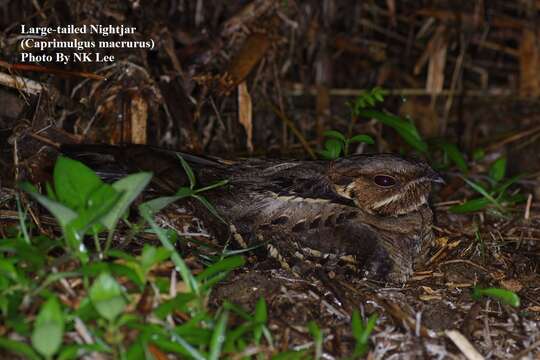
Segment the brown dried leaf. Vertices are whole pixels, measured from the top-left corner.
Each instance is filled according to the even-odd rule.
[[[246,82],[244,81],[238,85],[238,103],[239,111],[238,115],[239,123],[244,127],[246,134],[247,138],[246,142],[248,151],[251,153],[253,151],[252,134],[253,127],[252,126],[252,102],[251,97],[248,91]]]
[[[167,360],[169,359],[168,356],[155,346],[151,344],[149,344],[148,347],[148,349],[154,358],[154,359],[159,360]]]
[[[131,143],[136,144],[147,144],[147,130],[148,108],[148,103],[139,94],[135,94],[131,100]]]
[[[271,42],[267,35],[260,33],[253,33],[247,38],[242,47],[230,63],[226,72],[231,80],[231,84],[222,84],[221,90],[224,94],[239,84],[247,77],[254,67],[263,57],[270,46]]]
[[[444,73],[446,61],[447,49],[447,43],[444,35],[445,31],[445,26],[441,25],[430,42],[430,44],[432,43],[429,60],[428,73],[426,85],[426,90],[432,94],[436,94],[442,91],[444,86]]]
[[[520,49],[520,95],[527,97],[527,96],[536,97],[540,95],[540,78],[538,72],[539,54],[537,34],[534,29],[524,28],[522,33],[522,37]]]
[[[507,279],[499,281],[501,285],[504,289],[509,290],[515,292],[519,292],[523,287],[523,286],[519,280],[515,279]]]

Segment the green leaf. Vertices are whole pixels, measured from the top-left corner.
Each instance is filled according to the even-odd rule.
[[[410,145],[417,150],[423,153],[426,153],[428,149],[427,143],[423,141],[414,124],[404,119],[397,116],[375,110],[361,109],[357,115],[369,118],[373,118],[382,123],[392,128]]]
[[[485,157],[485,150],[481,148],[478,148],[473,151],[473,159],[476,161],[480,161],[484,159]]]
[[[151,337],[150,341],[157,346],[162,349],[168,352],[173,352],[178,353],[185,356],[181,358],[186,358],[187,356],[191,356],[191,358],[198,360],[205,360],[208,358],[192,346],[184,339],[180,336],[173,333],[172,336],[172,341],[162,335],[156,336]]]
[[[310,333],[314,340],[315,348],[315,354],[314,359],[317,360],[321,358],[322,354],[323,335],[322,332],[318,326],[314,321],[310,321],[308,324],[308,329]]]
[[[354,142],[370,144],[374,144],[374,141],[372,137],[368,135],[363,134],[359,134],[352,137],[347,141],[350,143],[354,143]]]
[[[109,321],[113,321],[119,314],[123,312],[127,303],[123,296],[122,290],[120,286],[112,276],[108,273],[102,273],[94,282],[90,290],[89,297],[98,313],[103,317]]]
[[[509,187],[517,182],[522,176],[523,175],[516,175],[502,182],[496,186],[493,190],[494,194],[495,193],[503,194],[508,188]]]
[[[491,202],[487,199],[483,197],[466,201],[465,203],[453,206],[449,208],[450,212],[458,214],[474,212],[482,210],[488,206]]]
[[[8,351],[22,356],[26,359],[31,360],[41,360],[40,356],[28,345],[26,343],[5,338],[6,337],[0,337],[0,347]]]
[[[91,192],[95,190],[102,182],[100,178],[89,168],[80,162],[63,156],[59,156],[56,162],[53,174],[56,194],[60,202],[73,209],[85,206],[87,198]]]
[[[365,356],[368,350],[368,341],[371,334],[376,324],[378,317],[376,313],[372,314],[368,319],[365,325],[356,309],[352,316],[352,332],[356,342],[355,348],[353,354],[353,358],[359,358]]]
[[[369,337],[374,329],[376,325],[376,323],[378,319],[378,314],[374,313],[368,318],[368,320],[361,337],[359,338],[359,342],[367,344]]]
[[[335,158],[333,158],[331,153],[329,151],[325,150],[321,150],[316,152],[324,159],[327,160],[335,160]]]
[[[222,222],[222,223],[227,224],[227,222],[218,212],[215,208],[204,196],[196,194],[195,194],[191,196],[196,199],[204,205],[212,214],[214,216]]]
[[[77,217],[77,213],[71,209],[58,202],[52,200],[38,193],[36,189],[30,184],[26,182],[20,183],[20,188],[29,194],[43,206],[53,215],[63,229],[69,223]]]
[[[84,358],[84,355],[88,355],[93,352],[111,353],[111,350],[102,344],[96,344],[73,344],[62,347],[62,348],[58,356],[57,360],[64,360],[79,359]]]
[[[19,274],[15,265],[14,264],[14,260],[10,259],[6,259],[0,258],[0,274],[2,278],[11,280],[14,282],[18,282],[19,280]]]
[[[268,322],[268,313],[266,301],[263,297],[260,297],[256,305],[255,310],[255,320],[258,325],[254,330],[254,340],[258,345],[263,332],[264,325]]]
[[[155,309],[154,308],[154,313],[159,319],[163,319],[174,311],[176,310],[183,311],[187,311],[187,307],[190,302],[195,299],[195,293],[180,293],[173,298],[162,303]]]
[[[326,130],[328,131],[324,131],[323,134],[325,137],[334,138],[342,141],[343,142],[347,141],[346,140],[346,138],[341,132],[334,130]]]
[[[223,272],[227,272],[233,270],[242,266],[245,264],[245,259],[241,256],[232,256],[223,259],[207,267],[204,271],[197,275],[197,280],[202,281],[207,279],[218,273]]]
[[[203,192],[214,189],[215,188],[221,187],[225,185],[230,181],[228,180],[221,180],[213,184],[197,189],[193,192],[198,193]]]
[[[326,140],[324,146],[324,150],[328,156],[328,159],[338,159],[344,147],[344,143],[336,139],[328,139],[330,140]]]
[[[297,351],[292,350],[290,351],[286,351],[272,356],[271,360],[303,360],[308,359],[307,354],[305,350]]]
[[[126,277],[142,289],[146,281],[146,275],[141,267],[139,263],[133,262],[127,262],[123,264],[121,263],[113,263],[109,264],[108,269],[115,277]]]
[[[33,347],[41,354],[45,357],[50,358],[58,351],[62,343],[64,331],[64,320],[59,301],[56,297],[52,296],[42,306],[34,324],[34,328],[31,339]]]
[[[490,178],[497,182],[501,181],[504,177],[506,173],[507,159],[505,156],[503,156],[499,158],[490,166],[489,173]]]
[[[365,100],[370,106],[371,107],[375,106],[376,102],[376,99],[371,95],[369,95],[365,97]]]
[[[353,312],[351,322],[353,336],[358,340],[362,335],[362,333],[364,329],[363,323],[359,313],[356,309]]]
[[[499,211],[504,212],[504,210],[498,201],[490,194],[480,185],[476,183],[465,178],[462,178],[465,182],[473,188],[473,189],[481,194],[493,204]]]
[[[129,175],[119,180],[112,184],[113,188],[122,194],[116,203],[100,221],[108,230],[113,231],[120,219],[126,212],[131,204],[140,194],[148,184],[152,177],[152,173],[145,172]]]
[[[139,208],[143,207],[149,211],[149,214],[155,214],[162,210],[164,208],[176,201],[185,197],[180,195],[178,196],[169,196],[159,197],[148,201],[140,205]]]
[[[217,360],[220,358],[222,346],[225,339],[226,328],[228,319],[228,311],[225,310],[219,317],[213,331],[210,343],[210,349],[209,360]]]
[[[79,210],[79,214],[77,218],[70,223],[77,232],[84,233],[88,230],[88,228],[101,222],[101,220],[114,206],[122,195],[109,184],[102,184],[89,194],[87,204],[85,208]]]
[[[145,274],[155,265],[170,257],[171,251],[163,247],[158,248],[148,245],[144,245],[142,253],[140,259],[141,266]]]
[[[181,162],[183,168],[188,178],[190,184],[190,188],[193,190],[196,184],[196,179],[194,174],[193,171],[190,166],[183,158],[180,154],[181,153],[177,153],[177,155]]]
[[[462,173],[468,173],[468,166],[466,161],[463,155],[455,144],[451,143],[444,142],[441,146],[448,156],[452,161],[459,169]]]
[[[377,101],[382,102],[384,101],[384,97],[388,94],[388,91],[379,87],[375,87],[374,89],[373,87],[372,94],[373,96]]]
[[[157,236],[160,241],[165,248],[171,251],[171,259],[175,265],[177,270],[180,274],[183,280],[187,285],[190,290],[197,294],[200,292],[199,285],[184,261],[178,253],[175,248],[169,240],[165,231],[159,227],[156,223],[152,218],[152,214],[145,202],[139,206],[139,211],[141,215],[150,225],[152,229]]]
[[[520,307],[520,298],[515,292],[508,290],[500,288],[483,288],[475,287],[473,290],[472,297],[477,300],[484,296],[490,297],[501,301],[513,307]]]

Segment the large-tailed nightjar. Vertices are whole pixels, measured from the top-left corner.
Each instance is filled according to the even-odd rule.
[[[260,159],[231,161],[181,154],[191,166],[201,187],[227,178],[228,184],[207,194],[209,200],[228,223],[227,227],[216,225],[217,238],[232,236],[245,246],[261,245],[284,266],[297,268],[309,264],[336,268],[345,267],[355,269],[370,277],[400,282],[404,281],[411,275],[415,264],[432,237],[432,212],[428,205],[428,199],[433,182],[442,180],[425,162],[404,159],[390,154],[356,155],[331,161],[291,161]],[[172,193],[186,183],[186,175],[175,152],[146,146],[104,147],[75,145],[62,148],[65,153],[93,166],[105,176],[120,172],[139,171],[154,171],[154,187],[165,193]]]

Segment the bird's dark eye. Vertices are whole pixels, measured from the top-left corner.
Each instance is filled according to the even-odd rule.
[[[396,181],[393,177],[385,175],[376,175],[373,180],[374,180],[375,184],[376,184],[382,187],[391,187],[395,185],[396,183]]]

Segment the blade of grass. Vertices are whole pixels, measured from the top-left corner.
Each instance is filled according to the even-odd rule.
[[[220,358],[221,352],[222,347],[225,340],[225,336],[226,328],[228,317],[228,312],[226,309],[219,317],[214,329],[211,340],[210,345],[210,349],[209,360],[217,360]]]
[[[476,191],[478,192],[492,203],[499,211],[504,212],[504,209],[494,197],[486,191],[483,187],[479,185],[474,182],[462,177],[463,180]]]
[[[184,261],[169,240],[165,232],[155,222],[152,218],[150,209],[143,203],[139,208],[141,215],[148,223],[151,227],[154,232],[158,237],[163,246],[167,249],[171,251],[171,259],[175,265],[177,270],[180,274],[183,280],[191,291],[195,292],[198,296],[200,294],[198,281],[194,277]]]

